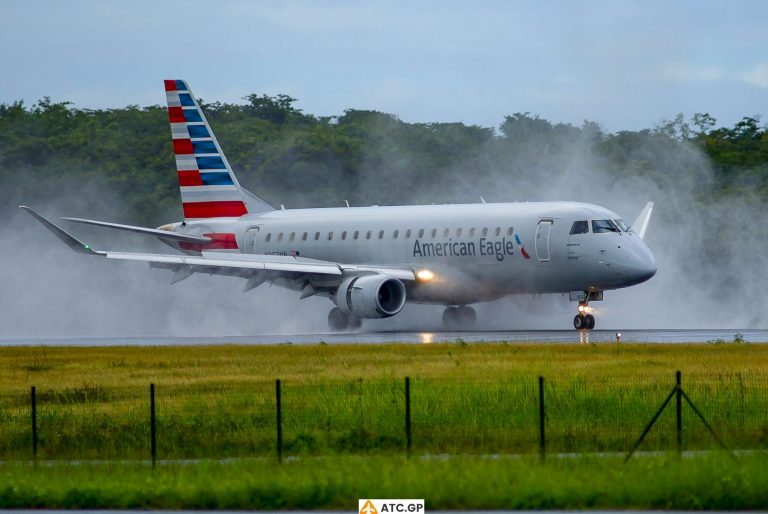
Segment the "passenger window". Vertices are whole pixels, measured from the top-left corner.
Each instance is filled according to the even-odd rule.
[[[278,234],[277,239],[278,242],[281,242],[283,238],[283,234],[282,232]]]
[[[573,223],[570,233],[571,235],[578,234],[589,233],[589,225],[588,221],[577,221]]]
[[[475,228],[473,227],[469,229],[469,237],[474,237],[475,235]]]
[[[456,236],[457,238],[461,237],[462,233],[462,228],[457,228],[456,231]]]
[[[501,232],[501,228],[499,227],[498,226],[495,230],[495,236],[500,236]]]
[[[380,230],[379,233],[378,237],[379,239],[383,239],[384,235],[384,230]]]
[[[341,235],[341,239],[344,240],[346,240],[347,235],[347,231],[343,231]]]
[[[513,227],[509,227],[507,233],[507,235],[511,237],[512,236],[514,232]]]
[[[316,232],[315,235],[315,240],[319,240],[320,238],[320,232]]]
[[[481,235],[484,237],[486,237],[488,233],[488,228],[486,227],[482,229]]]
[[[405,238],[408,239],[411,237],[412,231],[411,229],[407,229],[406,231]]]
[[[353,239],[356,240],[359,238],[359,232],[360,231],[356,230],[353,235]]]
[[[308,237],[308,233],[306,232],[304,232],[302,236],[302,240],[305,241],[306,241]]]
[[[295,232],[293,232],[290,234],[289,241],[293,242],[295,239]]]
[[[370,230],[369,229],[366,233],[366,239],[370,240],[372,235],[372,231]]]
[[[418,234],[418,238],[423,238],[424,234],[424,229],[419,229]]]
[[[328,234],[327,238],[328,240],[332,240],[333,238],[333,233],[331,230]]]
[[[431,236],[432,238],[436,238],[437,234],[437,229],[432,229],[431,232]]]
[[[595,234],[599,233],[620,232],[620,230],[616,224],[611,220],[592,220],[592,230]]]
[[[399,234],[399,230],[395,229],[397,230],[394,230],[393,234],[393,238],[396,239],[397,239]]]
[[[443,235],[444,238],[448,238],[450,234],[450,229],[445,227]]]
[[[271,241],[271,233],[267,233],[265,238],[265,242],[267,242],[267,243]]]

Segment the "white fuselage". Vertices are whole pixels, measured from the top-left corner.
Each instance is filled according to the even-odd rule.
[[[191,221],[176,231],[197,235],[226,232],[235,233],[239,253],[274,255],[291,255],[334,262],[410,268],[434,272],[434,279],[408,284],[408,301],[446,304],[470,304],[519,293],[564,293],[572,291],[599,291],[626,287],[648,280],[656,271],[656,262],[646,243],[630,231],[594,232],[592,221],[621,219],[617,214],[596,205],[571,202],[528,202],[520,203],[336,208],[278,210],[230,219]],[[574,222],[587,222],[587,232],[572,234]]]

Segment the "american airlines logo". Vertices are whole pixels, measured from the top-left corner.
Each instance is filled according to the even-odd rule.
[[[425,511],[423,499],[359,499],[359,514],[420,514]]]

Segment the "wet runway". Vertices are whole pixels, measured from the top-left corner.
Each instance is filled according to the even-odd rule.
[[[127,337],[118,336],[96,337],[29,338],[0,338],[0,346],[124,346],[199,345],[233,344],[254,345],[287,344],[378,344],[394,342],[416,344],[447,343],[465,342],[470,343],[493,342],[585,344],[616,343],[618,333],[622,343],[694,343],[711,344],[740,342],[747,343],[768,343],[768,329],[679,330],[663,329],[659,330],[628,330],[619,332],[606,330],[582,331],[569,330],[553,331],[454,332],[376,332],[344,333],[284,334],[229,335],[198,337],[182,337],[150,335]]]

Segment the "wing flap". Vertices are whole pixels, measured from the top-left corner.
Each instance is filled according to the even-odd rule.
[[[295,259],[291,257],[251,255],[244,254],[230,255],[206,253],[202,256],[169,255],[119,252],[108,252],[104,255],[109,259],[140,261],[164,265],[192,266],[194,268],[227,268],[254,271],[268,271],[311,274],[334,275],[341,276],[342,272],[338,265],[330,262],[299,259]]]

